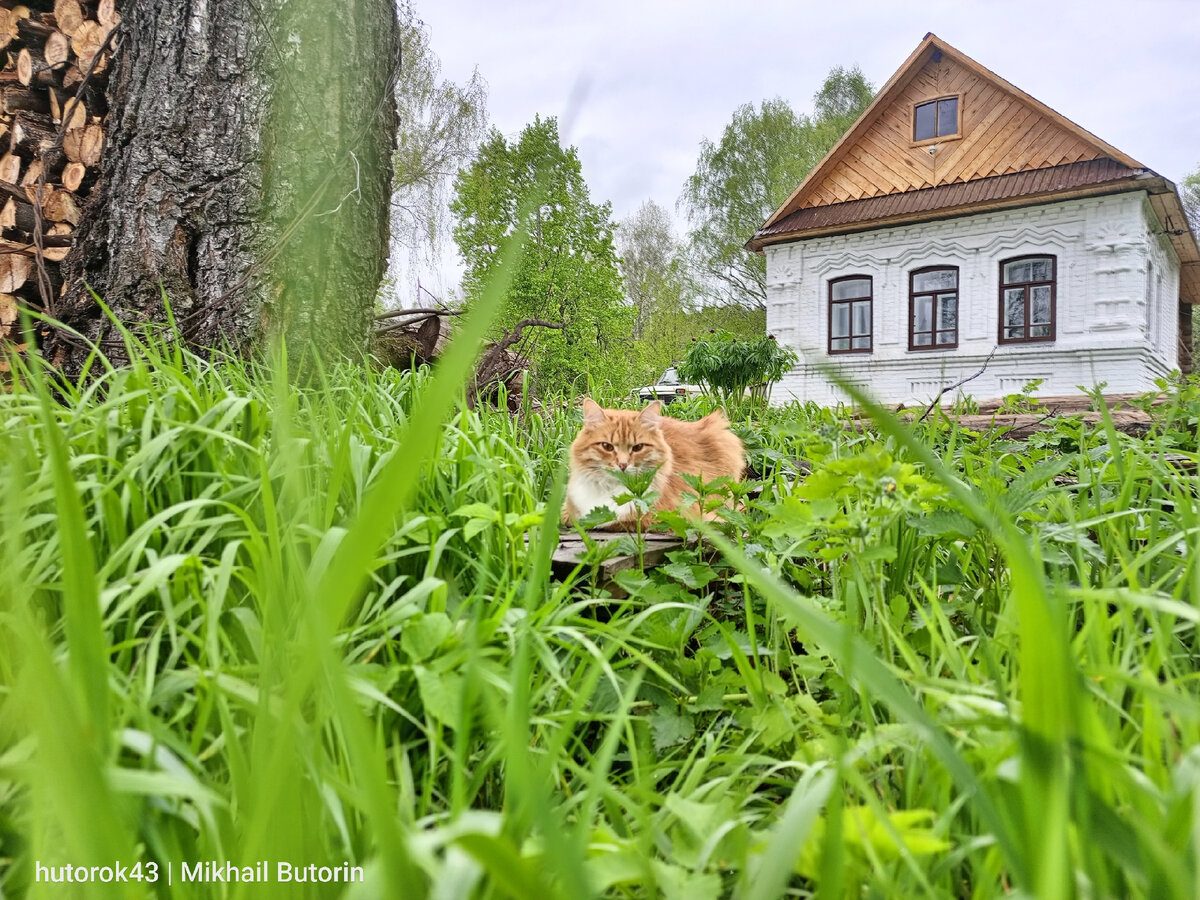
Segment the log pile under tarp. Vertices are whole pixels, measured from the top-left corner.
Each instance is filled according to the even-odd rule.
[[[25,3],[0,0],[0,342],[16,342],[20,307],[53,316],[64,286],[59,267],[71,248],[90,191],[96,181],[105,140],[106,88],[113,43],[120,20],[116,0],[31,0]]]

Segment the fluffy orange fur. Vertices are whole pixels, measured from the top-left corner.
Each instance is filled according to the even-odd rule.
[[[691,490],[679,474],[699,475],[706,482],[725,475],[739,481],[745,470],[743,442],[731,431],[725,415],[718,410],[693,423],[661,415],[661,405],[657,400],[641,411],[604,409],[590,399],[583,400],[584,424],[570,448],[570,474],[562,517],[567,524],[603,505],[617,512],[617,521],[605,527],[630,531],[638,527],[638,516],[631,503],[619,504],[612,498],[628,492],[612,474],[614,468],[636,473],[658,468],[651,488],[660,495],[641,525],[645,527],[655,511],[679,509],[683,493]],[[698,505],[693,504],[683,512],[698,516]]]

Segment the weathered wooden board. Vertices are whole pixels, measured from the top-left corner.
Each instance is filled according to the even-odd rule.
[[[552,572],[558,577],[566,577],[583,561],[589,550],[587,543],[576,531],[565,531],[560,534],[559,544],[552,558]],[[640,561],[643,568],[652,568],[666,562],[668,552],[685,546],[685,542],[674,535],[653,533],[642,534],[644,545]],[[597,566],[597,576],[599,583],[609,582],[618,572],[639,566],[639,556],[635,553],[622,553],[608,557]],[[604,545],[633,538],[629,533],[593,530],[588,533],[588,539],[600,545]]]

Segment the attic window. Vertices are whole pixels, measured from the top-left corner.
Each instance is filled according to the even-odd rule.
[[[916,105],[914,111],[914,141],[931,140],[944,137],[958,135],[960,130],[959,113],[959,99],[957,96],[930,101]]]

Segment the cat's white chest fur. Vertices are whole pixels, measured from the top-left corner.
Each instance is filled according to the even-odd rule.
[[[607,507],[615,511],[618,520],[630,519],[637,514],[632,501],[621,504],[615,502],[615,497],[630,492],[620,482],[610,476],[579,473],[570,478],[567,489],[568,498],[580,517],[585,516],[599,507]]]

